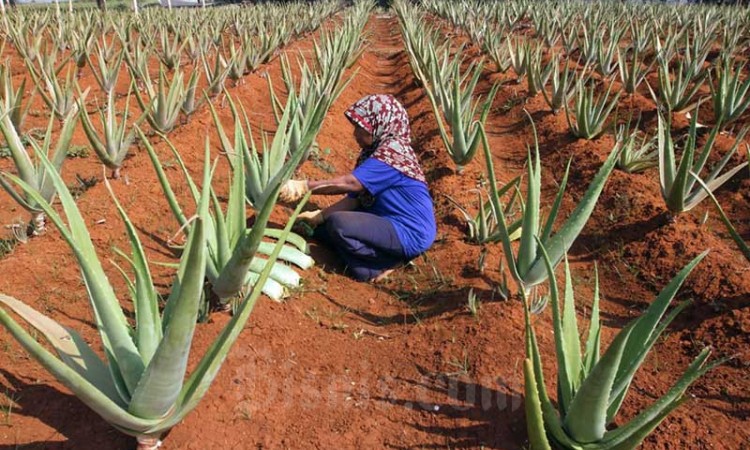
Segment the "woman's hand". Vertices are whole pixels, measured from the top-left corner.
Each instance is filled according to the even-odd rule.
[[[290,203],[299,201],[306,194],[311,191],[316,194],[328,195],[332,195],[361,192],[364,188],[357,178],[349,174],[326,180],[309,181],[305,180],[288,180],[281,188],[279,194],[279,201]]]
[[[279,194],[279,199],[284,202],[290,203],[299,201],[309,190],[308,182],[305,180],[288,180],[281,188]]]
[[[303,222],[308,224],[313,227],[316,227],[324,222],[324,217],[321,209],[318,210],[301,212],[297,217],[297,222]]]

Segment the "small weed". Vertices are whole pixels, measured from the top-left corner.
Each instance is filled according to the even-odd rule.
[[[481,305],[481,301],[478,296],[475,292],[473,288],[470,288],[467,299],[467,308],[474,318],[478,318],[479,310]]]
[[[336,170],[334,166],[324,159],[324,156],[328,156],[331,152],[330,148],[323,149],[322,151],[318,148],[314,148],[310,154],[310,159],[315,167],[327,173],[332,174],[336,172]],[[323,156],[320,156],[322,152]]]
[[[10,391],[6,388],[5,390],[3,403],[0,406],[0,410],[2,413],[2,420],[0,423],[5,426],[12,426],[11,419],[13,408],[17,406],[18,402],[21,398],[19,394],[14,391]]]
[[[317,324],[320,325],[321,323],[320,313],[318,312],[317,307],[313,306],[311,309],[307,310],[304,314],[311,319]]]
[[[51,298],[55,292],[49,292],[45,291],[38,296],[37,301],[41,304],[43,312],[49,315],[54,312],[54,307],[51,302]]]
[[[484,271],[486,264],[486,258],[488,254],[488,249],[486,246],[482,246],[480,250],[479,258],[478,259],[477,266],[479,273],[484,273]]]
[[[526,99],[522,96],[518,95],[515,93],[510,97],[501,105],[499,109],[504,113],[511,111],[515,107],[524,103]]]
[[[252,414],[247,405],[243,404],[237,408],[237,415],[239,419],[247,421],[251,420]],[[247,402],[242,402],[245,403]]]
[[[499,283],[495,286],[493,290],[493,294],[496,293],[500,296],[503,301],[507,301],[510,297],[510,288],[509,288],[507,275],[505,269],[505,261],[501,259],[499,272],[500,270],[501,279]]]
[[[318,325],[338,331],[345,331],[348,327],[348,326],[343,319],[348,312],[348,310],[344,308],[337,310],[328,310],[322,311],[317,308],[317,306],[312,307],[303,313]]]
[[[434,261],[430,260],[430,265],[432,273],[433,279],[433,283],[444,286],[449,286],[453,284],[455,278],[446,276],[441,272]]]
[[[93,187],[98,183],[98,179],[96,177],[84,178],[77,174],[76,175],[77,184],[73,184],[67,187],[75,200],[79,198],[87,191]]]
[[[343,319],[348,312],[347,308],[343,308],[335,312],[332,310],[325,313],[325,315],[329,321],[332,329],[340,331],[344,331],[348,326]]]
[[[69,158],[87,158],[90,154],[90,148],[85,145],[71,145],[67,151],[66,156]]]
[[[609,221],[613,223],[619,223],[625,220],[630,212],[633,208],[631,198],[626,194],[616,193],[614,197],[614,206],[609,210],[608,217]]]
[[[434,242],[436,244],[443,244],[449,242],[449,237],[448,235],[444,233],[441,233],[437,235]]]
[[[0,159],[7,158],[11,157],[10,150],[7,146],[5,147],[0,147]]]
[[[20,242],[16,237],[12,236],[7,238],[0,239],[0,259],[4,258],[12,253],[14,249]]]
[[[464,376],[468,376],[471,368],[471,366],[468,355],[468,352],[464,349],[462,358],[457,358],[453,357],[446,363],[457,370],[450,372],[444,374],[449,377]]]
[[[615,245],[616,245],[614,252],[614,259],[624,266],[633,277],[638,277],[640,273],[640,269],[633,265],[628,262],[625,256],[626,249],[624,241],[618,240]],[[617,273],[620,278],[624,277],[619,268],[617,264],[613,264],[612,267]]]

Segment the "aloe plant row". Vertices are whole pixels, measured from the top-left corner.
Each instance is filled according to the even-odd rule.
[[[397,8],[404,37],[412,66],[425,89],[436,118],[442,141],[446,150],[456,165],[457,174],[463,173],[464,168],[473,158],[480,146],[480,126],[486,122],[493,101],[500,87],[499,82],[494,85],[483,100],[474,94],[484,67],[482,62],[470,64],[466,70],[460,69],[463,60],[461,47],[451,56],[449,46],[439,47],[432,39],[424,40],[424,34],[420,35],[419,17],[405,2],[398,2]]]
[[[711,71],[716,79],[714,99],[737,98],[736,104],[742,106],[741,82],[735,85],[734,74],[742,69],[736,54],[750,25],[732,15],[729,9],[722,9],[709,5],[691,5],[676,9],[654,5],[647,8],[632,4],[623,3],[615,5],[604,2],[590,2],[583,4],[562,4],[543,2],[541,7],[525,0],[518,0],[508,3],[469,1],[455,6],[444,0],[425,0],[420,3],[428,11],[444,18],[454,27],[463,29],[493,60],[498,71],[504,72],[513,66],[518,82],[526,77],[535,41],[548,50],[547,59],[551,58],[556,43],[561,43],[569,63],[574,58],[603,77],[610,78],[618,71],[624,92],[631,94],[652,73],[657,62],[671,67],[681,64],[683,73],[691,75],[684,81],[677,80],[679,87],[675,92],[687,92],[683,84],[694,82],[699,85],[705,75]],[[664,80],[656,93],[662,98],[672,97],[673,92]],[[724,114],[728,120],[732,102],[728,101]],[[534,33],[523,32],[527,23],[531,23]],[[719,49],[719,57],[712,56],[711,49]],[[745,110],[740,107],[738,113]]]
[[[135,310],[134,326],[130,325],[97,255],[84,219],[52,163],[41,154],[41,159],[60,197],[67,223],[37,191],[35,187],[12,175],[4,175],[32,197],[58,228],[71,249],[81,270],[105,351],[106,362],[73,330],[63,326],[17,299],[0,293],[0,322],[35,359],[88,406],[117,429],[138,439],[140,448],[153,448],[163,434],[182,420],[204,396],[244,325],[261,292],[261,288],[251,289],[239,304],[237,314],[227,324],[187,378],[188,359],[198,316],[208,253],[206,241],[210,199],[210,164],[206,158],[199,204],[165,309],[159,312],[157,291],[150,274],[146,255],[135,228],[123,208],[112,195],[130,241],[131,255],[120,252],[130,266],[134,279],[122,268]],[[271,273],[274,262],[292,225],[290,220],[259,276],[258,285],[262,286]],[[53,354],[13,318],[4,308],[10,309],[36,329],[58,355]]]

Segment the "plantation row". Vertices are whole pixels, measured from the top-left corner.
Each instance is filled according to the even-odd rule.
[[[138,18],[123,14],[114,15],[102,25],[98,16],[86,12],[80,21],[65,22],[54,31],[34,26],[52,19],[48,11],[17,19],[21,31],[13,31],[19,40],[31,28],[37,49],[51,47],[51,51],[28,50],[22,41],[15,41],[35,86],[52,113],[43,143],[38,143],[24,133],[23,123],[32,101],[24,96],[26,77],[15,89],[8,62],[4,73],[5,97],[0,124],[20,179],[39,194],[44,202],[51,202],[57,193],[41,162],[35,163],[24,142],[28,141],[34,152],[46,155],[58,173],[62,170],[72,135],[79,120],[93,149],[115,179],[119,178],[122,165],[137,137],[149,151],[180,226],[187,226],[187,219],[176,202],[153,149],[142,128],[147,121],[152,134],[166,135],[176,127],[180,118],[185,122],[206,100],[213,112],[212,100],[224,92],[226,78],[237,81],[269,59],[278,47],[302,32],[318,28],[320,21],[335,10],[333,3],[323,3],[318,16],[300,5],[218,10],[198,21],[192,13],[173,16],[144,14]],[[228,93],[220,98],[231,103],[235,121],[235,133],[226,133],[214,112],[215,123],[224,149],[237,173],[246,173],[246,198],[257,211],[263,210],[270,192],[269,187],[278,185],[288,154],[306,158],[328,110],[347,83],[342,78],[343,71],[358,57],[362,44],[359,36],[367,18],[368,7],[359,7],[346,16],[335,31],[323,31],[315,49],[315,63],[311,66],[301,57],[291,61],[285,53],[281,55],[286,98],[277,98],[269,76],[269,93],[276,108],[277,124],[283,132],[276,133],[269,143],[263,135],[261,148],[254,141],[244,107],[235,105]],[[32,214],[33,233],[44,232],[45,214],[38,200],[27,190],[19,190],[3,178],[0,183],[15,200]],[[276,299],[283,297],[285,287],[299,286],[299,275],[279,264],[264,287],[266,293]],[[76,74],[87,63],[99,86],[104,108],[95,107],[93,121],[87,109],[90,104],[99,105],[78,84]],[[214,245],[228,245],[212,264],[209,276],[216,281],[243,230],[230,227],[227,231],[229,242]],[[55,39],[63,29],[62,36],[79,31],[85,34],[96,50],[90,54],[75,50],[76,39]],[[306,268],[312,264],[310,258],[287,247],[280,258]],[[125,94],[115,90],[124,65],[131,80]],[[243,208],[232,212],[242,214],[221,219],[233,225],[243,224],[244,212]],[[253,260],[251,270],[255,279],[262,268],[262,260]],[[265,23],[290,24],[277,26],[272,34],[264,33]],[[53,146],[54,120],[61,122],[61,130]],[[134,114],[130,109],[131,95],[135,96],[140,110]],[[157,57],[158,78],[153,79],[149,69]],[[295,80],[291,64],[299,64],[300,80]],[[259,251],[269,254],[272,248],[262,243]],[[223,55],[222,47],[228,41],[228,60]],[[160,36],[160,46],[154,43],[151,36]],[[297,247],[304,250],[303,240],[297,238]],[[212,37],[204,30],[219,29]],[[206,80],[199,95],[199,80]],[[68,47],[73,48],[69,52],[57,53]],[[239,162],[241,153],[246,162]]]
[[[105,13],[84,12],[58,18],[48,10],[19,10],[8,16],[7,36],[26,66],[27,72],[50,112],[49,126],[41,143],[24,133],[23,123],[31,102],[25,91],[26,78],[18,85],[9,63],[5,64],[0,126],[16,170],[2,175],[0,183],[16,202],[31,213],[33,233],[43,233],[47,218],[59,229],[79,263],[103,343],[105,363],[80,336],[10,296],[0,295],[0,301],[35,327],[58,353],[59,360],[2,309],[0,320],[25,349],[91,408],[118,429],[135,437],[147,449],[199,403],[237,338],[261,292],[280,300],[289,287],[299,286],[300,276],[277,258],[306,268],[312,265],[304,238],[289,232],[296,213],[284,231],[267,226],[281,186],[309,154],[328,110],[348,82],[342,74],[362,52],[361,31],[374,5],[363,1],[341,12],[334,1],[312,5],[294,4],[177,12]],[[95,153],[116,179],[136,139],[146,148],[176,221],[187,236],[171,293],[162,307],[142,244],[134,227],[106,181],[132,244],[130,254],[117,251],[129,264],[120,270],[128,284],[136,320],[131,324],[106,275],[76,202],[61,177],[72,134],[79,121]],[[256,141],[243,105],[235,103],[223,87],[228,78],[236,82],[272,57],[289,39],[318,28],[324,19],[339,11],[335,29],[321,31],[316,41],[312,66],[301,54],[297,59],[282,53],[284,96],[277,95],[269,76],[268,82],[278,128],[271,139],[256,130],[261,139]],[[194,181],[167,135],[176,128],[181,117],[185,122],[205,102],[211,110],[231,174],[227,205],[222,205],[211,181],[215,165],[211,163],[207,137],[203,178]],[[192,338],[198,319],[207,317],[210,301],[233,308],[233,317],[189,377],[185,379]],[[164,139],[184,173],[195,205],[180,205],[151,142]],[[78,87],[77,72],[88,66],[101,89],[95,95],[106,105],[98,111],[100,124],[90,118],[87,109],[93,103],[91,90]],[[231,103],[235,130],[225,131],[212,103],[217,98]],[[116,92],[123,69],[130,78],[126,92]],[[253,227],[246,226],[247,204],[255,211]],[[129,105],[134,95],[140,111],[134,114]],[[51,204],[59,199],[65,219]],[[212,287],[204,291],[204,278]],[[52,131],[60,123],[59,134]]]
[[[672,215],[684,213],[710,195],[741,250],[750,257],[747,246],[731,225],[712,193],[746,166],[748,162],[730,164],[748,129],[743,128],[734,136],[734,145],[717,160],[711,154],[717,135],[739,120],[750,104],[750,78],[744,79],[744,57],[738,55],[748,42],[747,17],[730,10],[702,6],[680,9],[666,7],[596,3],[556,3],[544,8],[530,2],[455,2],[428,0],[418,7],[404,1],[395,4],[411,66],[427,95],[438,122],[442,142],[460,174],[482,144],[487,168],[488,201],[479,194],[475,217],[456,203],[468,223],[468,238],[480,244],[501,242],[504,262],[526,306],[527,359],[525,364],[527,425],[532,448],[617,448],[635,448],[675,408],[689,385],[718,362],[704,367],[710,353],[705,348],[667,394],[626,424],[609,431],[634,375],[658,336],[685,306],[678,307],[662,320],[681,283],[706,254],[699,255],[672,280],[642,316],[629,324],[600,356],[598,285],[595,290],[591,324],[585,348],[581,348],[570,274],[567,268],[564,300],[559,297],[553,272],[583,229],[613,168],[632,173],[658,166],[664,202]],[[631,118],[617,130],[616,144],[568,219],[553,232],[568,178],[569,163],[546,219],[542,215],[540,149],[535,132],[526,167],[526,193],[521,194],[521,176],[502,186],[497,184],[492,155],[484,129],[492,103],[502,83],[496,83],[483,100],[473,93],[484,70],[482,62],[465,65],[463,44],[456,47],[440,25],[428,26],[428,14],[436,14],[467,33],[469,41],[480,46],[501,74],[513,69],[516,84],[526,81],[528,99],[542,93],[553,114],[564,109],[571,134],[580,139],[596,139],[617,121],[611,116],[621,97],[634,94],[648,76],[656,72],[657,86],[645,86],[658,107],[658,130],[655,136],[641,138],[640,119]],[[534,288],[549,278],[557,361],[557,404],[553,404],[546,391],[540,353],[529,313],[541,313],[548,298],[537,295]],[[709,85],[714,122],[703,146],[698,144],[698,110],[704,97],[703,83]],[[687,136],[680,140],[672,138],[671,116],[687,111],[693,115]],[[707,58],[718,47],[718,56]]]
[[[50,10],[16,10],[5,16],[4,31],[10,57],[1,74],[0,127],[16,170],[0,174],[0,184],[32,217],[32,231],[41,235],[49,218],[70,246],[82,272],[105,354],[103,361],[82,337],[16,299],[0,294],[0,301],[34,327],[57,352],[57,358],[1,308],[0,321],[31,355],[101,417],[148,448],[186,416],[204,396],[262,293],[279,300],[300,283],[301,276],[277,258],[305,269],[313,265],[304,239],[289,230],[306,202],[301,202],[282,231],[268,225],[280,188],[317,149],[316,138],[330,109],[352,78],[344,75],[364,51],[363,30],[375,5],[364,0],[340,11],[335,1],[172,12],[143,10],[140,14],[82,11],[63,16]],[[745,141],[750,82],[744,71],[750,17],[742,10],[705,6],[677,8],[628,4],[507,2],[425,0],[419,3],[397,0],[394,5],[411,67],[431,106],[442,143],[460,176],[482,146],[488,184],[474,209],[459,207],[468,224],[468,240],[480,244],[500,243],[503,253],[500,274],[510,273],[525,310],[525,412],[531,448],[634,449],[681,403],[690,384],[725,360],[708,363],[709,351],[704,349],[666,394],[627,423],[612,429],[635,375],[662,333],[686,305],[668,309],[679,288],[707,253],[699,254],[672,279],[640,317],[628,324],[602,352],[597,281],[587,339],[581,342],[567,254],[587,223],[613,170],[633,173],[657,167],[664,202],[672,220],[710,197],[735,241],[750,261],[750,251],[712,193],[747,166],[736,152]],[[138,231],[106,182],[132,244],[130,254],[119,252],[129,265],[120,269],[128,284],[135,317],[130,321],[104,271],[85,221],[61,176],[72,135],[79,125],[101,162],[119,179],[125,158],[137,143],[146,149],[176,223],[187,236],[171,292],[162,309]],[[558,224],[568,177],[569,163],[548,213],[543,215],[541,155],[535,127],[524,175],[499,185],[486,127],[503,82],[495,83],[483,97],[476,92],[483,76],[512,70],[514,83],[525,83],[527,99],[541,94],[552,113],[565,112],[571,136],[593,141],[614,128],[617,142],[568,217]],[[311,57],[280,55],[283,93],[266,77],[277,130],[271,136],[252,127],[245,107],[225,90],[227,79],[237,83],[278,54],[293,38],[319,29]],[[216,186],[208,136],[201,179],[194,179],[168,136],[202,107],[209,108],[230,175],[227,195]],[[211,303],[232,309],[234,315],[186,380],[188,357],[197,320],[208,316]],[[532,315],[543,313],[550,302],[557,363],[556,403],[549,397]],[[636,94],[648,95],[657,105],[657,132],[650,136],[640,117],[618,118],[621,100]],[[23,124],[32,101],[25,91],[28,79],[48,109],[49,125],[41,141],[27,134]],[[191,204],[181,205],[155,148],[157,140],[166,144],[185,180]],[[470,61],[452,34],[460,30],[492,60],[493,67]],[[225,129],[215,107],[226,101],[232,110],[233,130]],[[83,69],[92,73],[99,89],[80,88],[78,80]],[[699,109],[711,106],[708,136],[702,139]],[[674,118],[689,112],[691,122],[685,135],[672,127]],[[565,293],[558,292],[554,268],[565,260]],[[715,144],[724,134],[733,143],[719,156]],[[511,290],[504,281],[498,289],[510,297]],[[59,198],[65,219],[52,204]],[[548,281],[549,296],[540,295]]]
[[[750,249],[738,234],[711,193],[748,165],[734,156],[743,143],[748,129],[741,118],[750,105],[750,79],[744,72],[746,59],[743,53],[750,43],[750,18],[733,9],[699,5],[680,8],[655,5],[564,3],[542,8],[532,7],[532,2],[470,2],[462,5],[436,0],[426,0],[422,9],[401,1],[397,7],[412,68],[424,86],[437,120],[444,145],[460,173],[480,147],[489,111],[501,83],[497,83],[483,100],[473,93],[484,68],[482,62],[463,67],[463,45],[453,49],[440,27],[426,24],[427,13],[434,13],[461,29],[494,61],[494,70],[504,74],[512,68],[516,83],[526,82],[528,99],[541,94],[553,113],[564,111],[571,134],[580,139],[593,140],[615,127],[617,144],[612,153],[618,169],[632,173],[658,166],[664,202],[672,216],[688,211],[710,196],[732,236],[749,261]],[[500,189],[490,182],[491,196],[498,197],[509,191],[514,196],[502,210],[486,201],[475,218],[463,211],[469,223],[469,237],[480,243],[497,240],[498,211],[517,211],[513,204],[519,200],[511,183]],[[641,119],[631,111],[625,122],[616,116],[622,96],[631,96],[639,90],[654,98],[658,112],[658,131],[652,135],[640,129]],[[713,115],[707,139],[699,144],[699,111],[703,103],[711,104]],[[672,116],[686,113],[692,118],[687,134],[673,137]],[[723,132],[735,141],[719,158],[711,154],[718,135]],[[517,230],[520,222],[514,221],[509,226],[511,236]]]

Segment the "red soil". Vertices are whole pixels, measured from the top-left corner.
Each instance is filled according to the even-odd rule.
[[[343,110],[364,94],[392,93],[405,105],[411,118],[414,143],[428,177],[438,217],[438,240],[430,251],[380,285],[354,282],[341,274],[342,267],[330,250],[312,244],[317,266],[305,273],[305,287],[282,304],[261,300],[206,397],[166,438],[165,448],[419,448],[441,447],[519,449],[526,444],[522,391],[523,313],[519,301],[501,301],[492,289],[499,281],[500,247],[489,245],[484,273],[476,269],[481,247],[464,242],[465,226],[445,195],[467,206],[475,205],[474,183],[485,169],[479,156],[458,176],[442,146],[430,105],[410,70],[395,17],[373,17],[368,25],[371,44],[355,66],[358,74],[331,109],[318,139],[325,163],[341,174],[351,169],[358,151]],[[678,297],[695,301],[663,335],[637,376],[617,422],[622,424],[664,392],[704,346],[713,346],[716,356],[735,354],[736,358],[705,376],[688,391],[692,398],[664,421],[646,441],[645,448],[748,448],[750,325],[748,266],[707,204],[666,224],[655,170],[638,175],[613,172],[591,219],[569,254],[582,315],[587,312],[592,290],[594,260],[599,262],[605,341],[641,311],[683,264],[708,247],[712,252],[692,274]],[[81,403],[24,353],[6,332],[1,330],[0,382],[7,414],[0,415],[0,445],[36,448],[131,448],[134,441],[114,430]],[[609,135],[590,142],[571,138],[563,115],[551,115],[540,95],[521,104],[525,85],[504,84],[495,101],[488,127],[499,179],[505,182],[521,173],[532,131],[522,109],[527,108],[537,122],[543,159],[544,198],[551,203],[564,163],[573,158],[562,217],[571,209],[614,144]],[[55,229],[0,260],[0,292],[15,296],[81,333],[88,342],[99,342],[75,262]],[[177,230],[145,152],[140,148],[123,168],[129,183],[113,182],[116,193],[140,230],[150,259],[158,261],[175,259],[164,244]],[[101,182],[86,192],[78,202],[102,258],[111,258],[110,247],[127,245],[122,226]],[[229,92],[249,110],[253,126],[274,129],[264,71],[281,85],[279,61],[275,59]],[[210,136],[214,156],[218,142],[208,108],[204,105],[188,122],[168,135],[195,175],[201,170],[204,138]],[[723,189],[718,197],[745,237],[750,234],[749,181],[744,178]],[[549,312],[545,311],[536,322],[548,380],[553,380],[554,358]],[[229,318],[215,313],[209,323],[198,326],[191,358],[194,363]],[[65,178],[102,177],[102,168],[94,156],[66,162]],[[4,225],[25,214],[0,195],[0,220]],[[466,311],[466,295],[472,286],[483,302],[477,318]],[[309,162],[300,171],[308,178],[329,177],[325,165]],[[168,291],[171,271],[155,268],[160,290]],[[121,296],[127,290],[113,266],[104,266]],[[632,107],[653,112],[653,103],[636,94]],[[310,50],[312,37],[290,45],[285,51]],[[178,171],[168,170],[180,195],[186,194]],[[228,104],[217,105],[224,124],[231,126]],[[479,86],[484,93],[499,75],[487,74]],[[282,224],[289,211],[280,208],[274,220]],[[161,158],[170,159],[164,144],[157,145]],[[84,71],[82,84],[94,84],[91,74]],[[122,75],[118,92],[127,91],[126,75]],[[80,129],[73,142],[86,143]],[[314,198],[320,206],[334,200]],[[0,169],[7,170],[9,163],[0,159]]]

